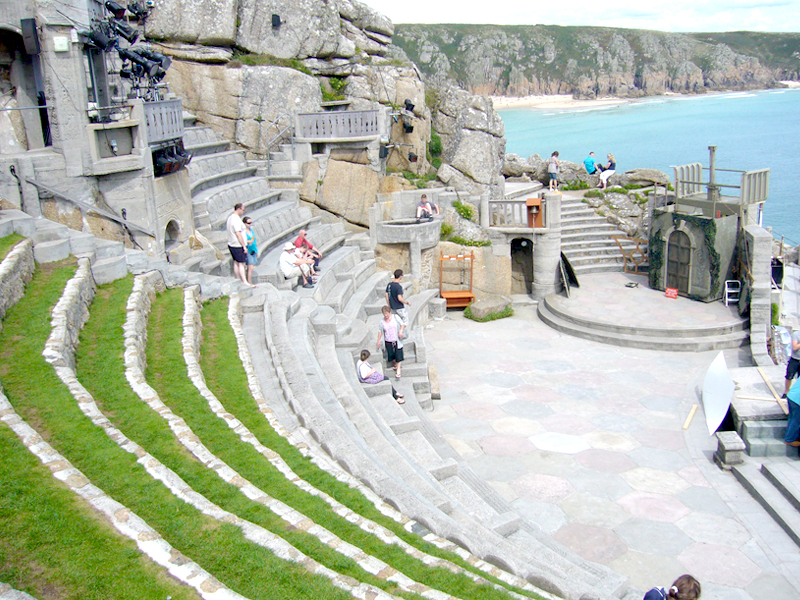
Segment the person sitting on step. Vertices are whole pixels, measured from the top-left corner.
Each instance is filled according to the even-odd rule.
[[[371,354],[367,349],[361,351],[360,355],[360,359],[357,363],[357,372],[359,379],[362,383],[367,383],[374,384],[390,379],[372,367],[367,361]],[[404,395],[397,392],[393,386],[391,388],[393,398],[400,404],[404,404]]]
[[[417,207],[416,218],[418,222],[423,219],[429,220],[433,220],[433,216],[440,214],[439,211],[438,205],[429,203],[426,194],[422,194],[420,201]]]
[[[290,279],[302,276],[304,289],[314,287],[311,278],[311,268],[312,260],[302,258],[297,256],[295,245],[291,242],[284,243],[284,249],[279,259],[279,267],[286,279]]]

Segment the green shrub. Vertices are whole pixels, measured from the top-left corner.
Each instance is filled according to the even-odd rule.
[[[443,241],[444,240],[453,233],[453,226],[446,223],[442,223],[441,228],[440,237]]]
[[[442,160],[439,156],[434,156],[430,161],[432,166],[438,171],[442,164]]]
[[[609,187],[606,191],[606,193],[626,193],[625,189],[619,186],[612,186],[614,187]]]
[[[562,186],[561,185],[561,189],[565,191],[578,190],[589,189],[590,186],[588,182],[581,180],[575,180]]]
[[[233,54],[233,58],[227,65],[233,67],[242,65],[253,66],[276,66],[294,69],[308,75],[312,75],[303,63],[295,59],[288,59],[280,58],[267,54],[237,53]]]
[[[487,240],[486,241],[480,240],[470,240],[456,235],[452,235],[448,241],[464,246],[480,247],[489,246],[491,245],[491,241]]]
[[[604,192],[598,189],[594,189],[587,191],[583,198],[602,198],[605,196]]]
[[[508,317],[513,316],[514,312],[512,307],[510,305],[501,311],[493,313],[491,313],[485,317],[480,319],[475,317],[470,309],[472,307],[467,306],[464,311],[464,315],[465,317],[478,322],[487,322],[499,319]]]
[[[621,187],[625,188],[623,189],[630,190],[634,190],[643,188],[645,186],[638,184],[627,184]]]
[[[429,147],[430,152],[433,157],[437,157],[441,155],[443,149],[441,137],[437,134],[435,130],[431,130],[431,137]]]
[[[452,205],[453,207],[462,218],[469,220],[473,220],[474,214],[474,210],[472,206],[468,204],[462,202],[458,200],[455,200]]]
[[[779,311],[779,307],[777,303],[771,303],[771,322],[774,327],[780,325]]]

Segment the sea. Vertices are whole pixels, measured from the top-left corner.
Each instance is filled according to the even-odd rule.
[[[763,225],[772,229],[773,236],[793,246],[800,245],[800,88],[753,92],[717,93],[692,96],[671,96],[649,97],[614,106],[582,107],[566,109],[517,108],[497,110],[505,125],[506,151],[526,158],[536,153],[546,159],[556,149],[563,160],[580,163],[594,150],[596,159],[604,162],[608,152],[615,155],[618,172],[636,168],[653,168],[663,171],[673,178],[672,166],[700,162],[705,167],[709,167],[709,146],[716,146],[717,181],[723,184],[738,185],[740,173],[726,173],[723,169],[743,171],[770,168],[769,195],[763,210]],[[738,195],[738,190],[727,190],[728,195]]]

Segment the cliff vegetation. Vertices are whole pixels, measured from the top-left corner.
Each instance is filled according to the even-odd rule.
[[[393,42],[397,56],[406,56],[420,68],[428,82],[436,84],[449,80],[475,94],[518,96],[546,94],[571,94],[579,99],[606,96],[634,97],[670,93],[700,93],[716,90],[762,89],[778,86],[780,81],[800,79],[800,34],[743,32],[685,34],[601,27],[509,26],[450,24],[440,25],[396,24]]]

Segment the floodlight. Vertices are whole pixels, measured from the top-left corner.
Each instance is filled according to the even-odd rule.
[[[124,16],[127,9],[116,2],[110,0],[105,1],[105,8],[117,19],[122,19]]]
[[[134,44],[137,40],[139,35],[139,31],[131,26],[114,20],[115,21],[111,21],[111,26],[115,33],[116,33],[125,39],[130,44]]]

